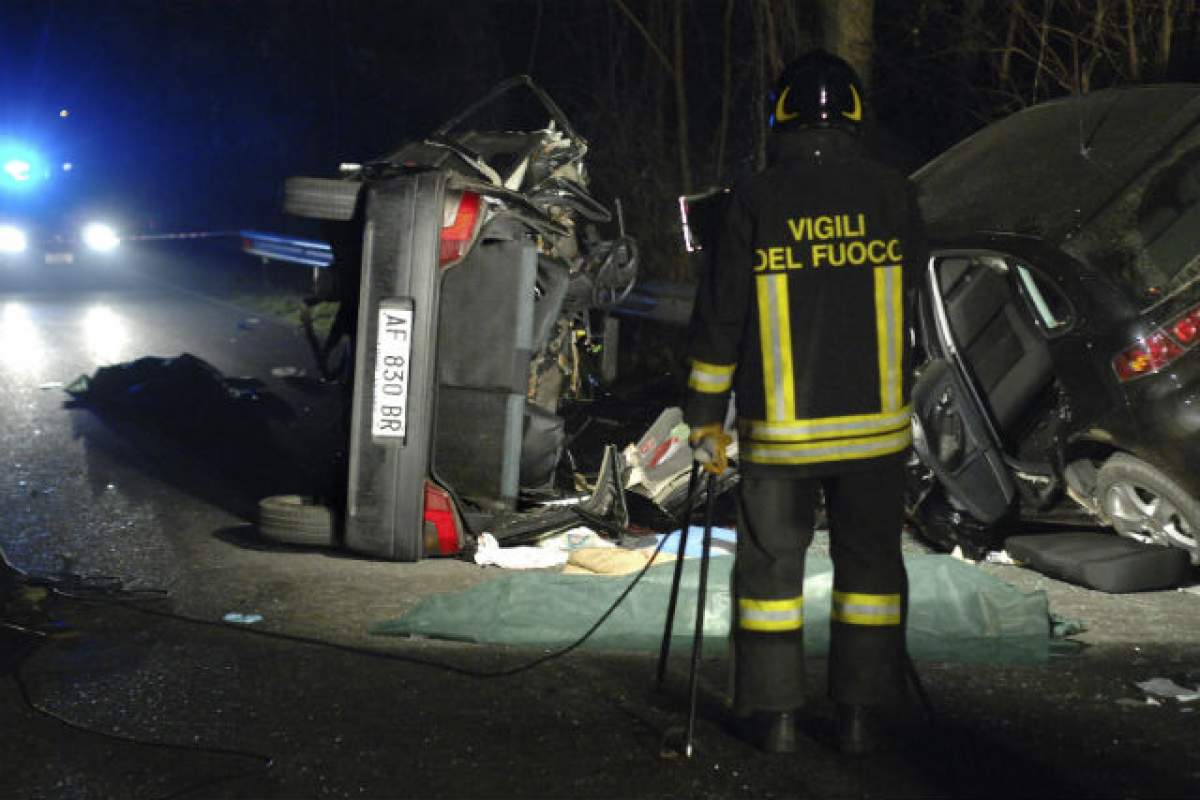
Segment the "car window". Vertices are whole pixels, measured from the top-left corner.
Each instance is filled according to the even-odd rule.
[[[1025,265],[1017,263],[1015,271],[1024,294],[1044,331],[1050,334],[1060,333],[1069,327],[1073,319],[1072,309],[1065,295],[1049,279]]]
[[[1143,307],[1152,305],[1194,279],[1200,272],[1200,127],[1188,134],[1142,174],[1103,212],[1085,234],[1064,245],[1064,249],[1082,258],[1133,290],[1140,299]]]

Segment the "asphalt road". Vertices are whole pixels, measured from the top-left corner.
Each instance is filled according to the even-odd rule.
[[[695,758],[663,758],[663,735],[683,720],[683,659],[663,695],[652,690],[653,659],[642,655],[577,652],[507,678],[481,678],[468,673],[515,668],[542,653],[370,636],[368,625],[397,615],[431,593],[468,587],[499,574],[456,559],[392,565],[337,552],[273,546],[255,535],[254,502],[266,493],[323,491],[333,473],[338,398],[319,385],[272,374],[279,366],[310,370],[302,338],[288,326],[203,296],[209,261],[164,251],[127,257],[123,268],[0,276],[0,543],[12,563],[32,574],[85,576],[66,596],[27,590],[7,618],[46,635],[28,647],[8,632],[0,644],[0,798],[297,797],[1200,797],[1200,703],[1150,705],[1133,683],[1160,676],[1200,685],[1200,595],[1174,591],[1115,597],[1070,586],[1012,566],[980,566],[1023,589],[1047,591],[1052,611],[1087,623],[1079,652],[1041,665],[918,664],[936,718],[929,723],[913,708],[897,715],[897,740],[889,751],[865,761],[845,760],[830,747],[832,708],[819,694],[823,666],[813,663],[813,702],[805,714],[800,754],[786,758],[761,756],[732,736],[723,702],[725,654],[706,658]],[[225,376],[255,378],[293,411],[248,431],[244,421],[186,401],[155,421],[64,406],[63,384],[106,363],[183,353],[204,358]],[[247,629],[220,622],[228,611],[262,614],[263,622]],[[100,590],[118,585],[143,599]]]

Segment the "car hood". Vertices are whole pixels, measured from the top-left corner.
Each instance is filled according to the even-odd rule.
[[[957,238],[980,230],[1035,235],[1058,245],[1079,234],[1154,163],[1164,158],[1179,138],[1200,124],[1200,85],[1181,84],[1098,91],[1081,97],[1063,98],[1027,108],[982,129],[918,170],[912,177],[920,188],[922,209],[931,233],[938,238]]]

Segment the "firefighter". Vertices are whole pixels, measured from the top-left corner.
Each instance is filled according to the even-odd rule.
[[[831,54],[815,50],[785,68],[771,97],[770,164],[734,187],[711,265],[698,288],[688,355],[691,365],[685,411],[693,445],[713,456],[704,468],[719,475],[727,467],[725,450],[731,439],[722,426],[731,397],[736,409],[739,466],[738,537],[734,575],[733,656],[734,706],[756,744],[771,753],[795,749],[795,711],[804,703],[803,575],[818,503],[824,497],[834,569],[828,690],[838,709],[838,743],[844,753],[859,755],[875,747],[880,707],[902,698],[904,692],[906,577],[901,551],[904,467],[911,444],[909,297],[926,249],[914,188],[903,174],[872,157],[863,141],[864,92],[852,67]]]

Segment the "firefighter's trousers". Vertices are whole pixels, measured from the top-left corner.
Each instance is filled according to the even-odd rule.
[[[737,713],[792,710],[804,704],[804,609],[803,582],[806,552],[813,538],[815,509],[824,490],[834,573],[830,614],[829,694],[838,703],[877,705],[901,700],[904,690],[907,580],[901,550],[903,515],[904,468],[898,458],[881,459],[879,466],[825,478],[789,478],[741,476],[738,500],[738,540],[734,571],[733,658],[734,702]]]

